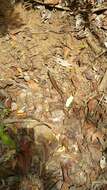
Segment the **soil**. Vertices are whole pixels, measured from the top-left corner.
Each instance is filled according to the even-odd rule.
[[[87,28],[87,36],[81,36],[75,28],[75,24],[76,20],[75,15],[68,11],[61,10],[50,8],[47,9],[43,6],[36,6],[35,9],[30,8],[26,9],[19,2],[11,13],[11,17],[1,16],[0,41],[0,101],[6,108],[10,110],[9,115],[1,114],[1,122],[8,126],[8,132],[11,137],[20,148],[19,152],[14,150],[13,152],[1,143],[0,154],[1,155],[0,162],[1,173],[0,176],[0,189],[13,190],[11,189],[30,190],[91,190],[100,189],[102,190],[107,188],[107,165],[106,161],[107,157],[107,106],[106,71],[107,67],[106,50],[104,43],[106,33],[101,29],[96,30],[94,21],[91,22],[91,26]]]

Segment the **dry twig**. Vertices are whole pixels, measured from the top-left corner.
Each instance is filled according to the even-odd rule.
[[[98,88],[98,89],[101,93],[102,90],[104,92],[107,88],[107,69],[102,80]]]

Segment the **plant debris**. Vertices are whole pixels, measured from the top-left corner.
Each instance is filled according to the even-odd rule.
[[[92,190],[107,190],[107,93],[107,7],[107,3],[103,0],[99,0],[95,1],[91,0],[70,0],[44,0],[27,0],[21,1],[5,0],[1,0],[0,7],[0,79],[0,189],[11,190]]]

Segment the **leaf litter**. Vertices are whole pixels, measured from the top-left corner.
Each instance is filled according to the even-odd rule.
[[[1,15],[0,44],[0,67],[1,71],[0,82],[0,188],[8,190],[31,190],[72,190],[76,189],[81,190],[89,190],[106,189],[107,185],[107,116],[106,89],[107,75],[106,44],[106,2],[98,1],[78,1],[65,2],[53,0],[43,1],[45,2],[33,0],[26,4],[16,3],[14,10],[10,2],[10,9],[5,8],[5,13]]]

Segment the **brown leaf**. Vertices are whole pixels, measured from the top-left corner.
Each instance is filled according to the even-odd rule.
[[[95,109],[97,105],[98,101],[95,99],[90,99],[87,106],[88,106],[88,109],[89,113],[92,113]]]
[[[32,155],[32,145],[29,137],[28,139],[26,135],[25,137],[21,138],[20,142],[19,143],[19,148],[20,150],[18,154],[17,155],[17,166],[20,172],[22,172],[22,174],[26,174],[28,171],[31,165]]]
[[[92,142],[98,142],[98,139],[102,145],[103,141],[104,143],[104,133],[101,131],[99,130],[95,132],[92,136]]]
[[[86,130],[91,129],[96,130],[96,127],[94,123],[86,121],[84,124],[83,129]]]
[[[79,111],[80,119],[84,119],[85,117],[85,111],[83,107],[81,107]]]
[[[89,146],[89,150],[91,153],[93,161],[94,160],[97,162],[99,162],[101,158],[102,154],[101,147],[99,144],[90,144]]]
[[[93,91],[97,90],[98,86],[97,81],[93,80],[95,81],[92,81],[91,86],[91,91]]]
[[[4,106],[7,108],[11,108],[11,105],[12,101],[11,97],[10,97],[6,98],[6,99],[4,103]]]
[[[29,80],[27,83],[29,87],[30,88],[35,91],[39,88],[38,84],[33,80]]]
[[[67,150],[68,150],[69,140],[66,135],[62,135],[60,139],[61,141],[62,147],[63,145],[66,149]]]
[[[15,158],[12,162],[12,169],[14,170],[16,166],[17,162],[17,160]]]
[[[103,190],[107,190],[107,185],[104,185]]]
[[[59,1],[61,0],[45,0],[45,2],[46,4],[55,5],[59,4]]]
[[[78,163],[78,156],[74,154],[70,155],[65,153],[66,154],[63,153],[60,158],[60,164],[62,172],[63,180],[65,182],[68,184],[72,183],[71,182],[71,178],[69,176],[69,169],[74,165]],[[65,185],[64,186],[65,188]]]
[[[74,86],[74,87],[78,89],[80,83],[79,79],[76,75],[72,75],[71,80]]]
[[[61,187],[61,190],[69,190],[69,187],[67,183],[65,182],[64,181]]]
[[[23,73],[22,70],[20,67],[12,66],[11,67],[12,71],[13,69],[13,74],[16,76],[20,76],[21,75],[22,77]]]
[[[84,126],[83,127],[83,132],[84,136],[88,139],[87,140],[91,141],[92,137],[96,130],[96,126],[91,122],[85,122]]]
[[[70,53],[70,49],[68,47],[64,47],[64,57],[65,59],[68,58],[68,57]]]

